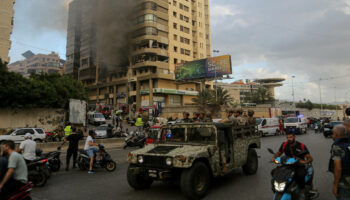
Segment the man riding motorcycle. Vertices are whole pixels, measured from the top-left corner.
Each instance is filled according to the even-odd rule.
[[[297,141],[296,142],[296,137],[294,133],[287,133],[286,138],[287,136],[287,141],[283,142],[279,150],[274,156],[271,160],[271,162],[275,162],[275,158],[280,157],[284,152],[286,156],[291,157],[297,157],[299,158],[299,162],[297,167],[296,168],[295,173],[296,181],[301,191],[301,199],[305,199],[304,188],[305,190],[305,177],[307,172],[306,169],[305,165],[312,162],[314,160],[313,159],[309,152],[307,148],[304,144]]]

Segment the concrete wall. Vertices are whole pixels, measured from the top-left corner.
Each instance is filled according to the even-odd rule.
[[[35,127],[42,128],[46,131],[52,131],[64,122],[65,116],[65,111],[61,109],[39,108],[34,108],[32,109],[0,109],[0,134],[6,132],[12,128],[27,127]]]
[[[343,110],[323,110],[323,114],[322,117],[329,117],[334,120],[337,120],[338,116],[341,121],[345,115]],[[320,116],[320,109],[313,109],[311,110],[298,108],[296,109],[300,111],[300,114],[302,114],[306,117],[310,117],[319,118]]]

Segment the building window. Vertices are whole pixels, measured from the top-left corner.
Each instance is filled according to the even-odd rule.
[[[156,15],[150,14],[145,14],[147,15],[143,15],[136,18],[135,24],[141,24],[145,22],[156,22],[158,21],[158,17]]]
[[[177,17],[177,13],[175,12],[173,12],[173,17],[177,18],[175,17]]]
[[[174,52],[177,52],[177,48],[178,47],[174,46]]]
[[[177,36],[178,35],[174,34],[174,40],[177,41]]]
[[[174,96],[176,95],[171,95],[170,98],[170,105],[173,106],[181,106],[181,96],[178,95]]]
[[[177,23],[173,23],[173,28],[176,29],[177,29]]]
[[[174,64],[177,64],[178,63],[178,59],[176,58],[174,58]]]

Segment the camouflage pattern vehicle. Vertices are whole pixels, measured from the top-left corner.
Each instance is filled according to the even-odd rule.
[[[249,125],[241,126],[230,123],[181,123],[172,125],[163,126],[161,137],[157,143],[148,145],[144,148],[129,153],[127,160],[130,164],[127,173],[127,179],[130,186],[137,190],[149,188],[154,180],[171,181],[180,181],[180,186],[183,193],[190,199],[199,199],[204,197],[210,185],[211,178],[226,175],[236,169],[242,167],[244,172],[248,175],[255,174],[258,167],[258,157],[255,148],[260,148],[260,137],[255,125]]]

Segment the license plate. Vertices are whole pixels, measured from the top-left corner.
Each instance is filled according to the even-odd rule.
[[[155,170],[149,170],[148,173],[149,171],[149,176],[155,178],[157,178],[157,171]]]

